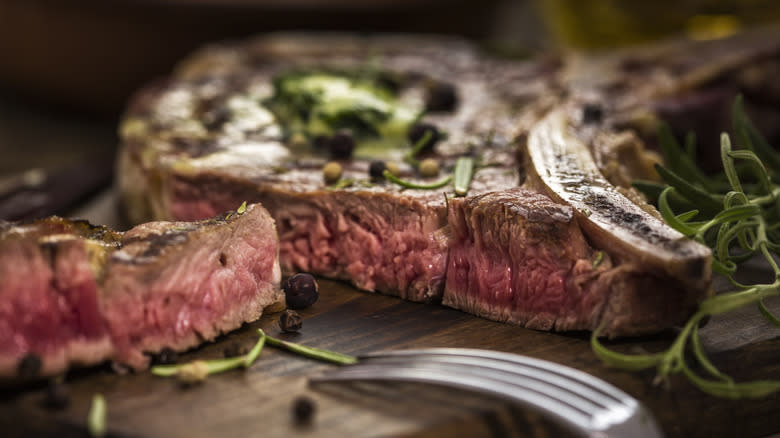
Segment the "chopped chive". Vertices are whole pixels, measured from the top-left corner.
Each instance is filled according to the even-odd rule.
[[[420,163],[416,158],[416,157],[425,147],[433,135],[431,131],[427,130],[419,140],[414,144],[412,148],[402,159],[411,165],[416,166]]]
[[[443,187],[449,184],[452,180],[452,176],[448,176],[440,180],[430,184],[419,184],[406,181],[402,180],[391,173],[387,170],[383,171],[383,175],[386,179],[403,187],[413,189],[421,189],[425,190],[430,189],[435,189]]]
[[[358,362],[356,357],[347,355],[327,350],[306,346],[277,339],[266,335],[267,343],[272,346],[282,348],[297,354],[313,359],[340,364],[353,364]]]
[[[352,185],[355,181],[351,179],[343,178],[339,179],[336,183],[326,187],[327,190],[336,190],[348,187]]]
[[[454,189],[456,196],[464,196],[466,195],[473,176],[474,160],[470,157],[459,157],[456,163],[454,174]]]
[[[245,200],[239,207],[236,211],[236,213],[240,215],[246,212],[247,204]]]
[[[97,392],[93,397],[88,414],[87,421],[87,429],[91,437],[103,437],[106,432],[107,405],[104,396]]]
[[[266,340],[265,334],[260,330],[258,330],[260,337],[255,345],[250,352],[244,355],[234,357],[200,361],[206,364],[207,370],[207,374],[214,374],[242,367],[247,368],[252,365],[261,352]],[[154,375],[164,377],[178,376],[182,369],[192,365],[192,361],[191,363],[168,365],[161,365],[153,366],[150,371]]]
[[[595,269],[600,265],[603,260],[603,253],[602,251],[598,251],[593,262],[593,268]]]

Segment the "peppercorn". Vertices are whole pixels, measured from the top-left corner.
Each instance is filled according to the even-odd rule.
[[[25,378],[33,378],[38,376],[41,370],[42,366],[42,362],[39,356],[33,353],[28,353],[20,359],[17,365],[17,372],[20,377]]]
[[[397,163],[393,162],[389,162],[387,163],[386,164],[386,168],[392,175],[396,176],[400,176],[400,168]]]
[[[286,279],[283,284],[283,288],[285,295],[287,307],[296,310],[307,308],[316,302],[319,296],[318,283],[312,275],[307,273],[298,273]]]
[[[66,385],[56,379],[52,379],[49,383],[44,400],[44,405],[47,409],[58,410],[64,409],[70,403],[70,396]]]
[[[435,144],[440,140],[440,133],[438,129],[435,125],[428,123],[417,123],[409,129],[407,136],[412,146],[416,147],[421,140],[427,135],[428,138],[421,147],[420,153],[430,152]]]
[[[296,132],[291,135],[288,139],[288,144],[293,147],[300,147],[304,146],[308,144],[308,142],[306,138],[302,133]]]
[[[342,130],[336,133],[328,139],[328,147],[332,158],[339,159],[345,159],[351,156],[355,147],[355,141],[350,131]]]
[[[429,158],[425,158],[427,159],[422,160],[419,165],[418,170],[421,176],[426,177],[432,177],[438,175],[439,171],[439,163],[435,159]]]
[[[298,332],[302,327],[303,321],[300,315],[296,312],[288,309],[281,313],[279,320],[279,325],[283,332],[290,333],[294,332]]]
[[[175,364],[178,360],[178,353],[170,347],[164,347],[160,352],[153,357],[153,363],[162,365]]]
[[[324,179],[327,184],[332,184],[336,182],[341,178],[342,172],[342,167],[339,163],[335,162],[328,162],[323,168],[323,175]]]
[[[293,402],[292,411],[293,409],[293,417],[296,424],[301,425],[306,425],[311,423],[316,410],[316,406],[313,400],[308,397],[301,396],[296,398]]]
[[[603,116],[603,110],[600,104],[594,103],[588,103],[583,106],[582,113],[583,123],[589,124],[594,123],[598,123],[602,120]]]
[[[440,82],[436,81],[429,85],[426,97],[426,111],[431,112],[435,112],[444,111],[448,112],[454,110],[457,104],[457,96],[456,89],[451,83]]]
[[[382,179],[384,170],[386,170],[387,166],[385,162],[381,160],[375,160],[370,163],[369,170],[369,174],[371,178],[376,179]]]
[[[179,380],[182,384],[189,385],[201,382],[205,380],[209,373],[209,368],[207,363],[202,360],[196,360],[182,366],[179,370],[177,376]]]

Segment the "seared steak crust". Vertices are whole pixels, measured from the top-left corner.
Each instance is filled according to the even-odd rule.
[[[0,328],[7,336],[0,337],[0,376],[12,376],[21,357],[32,353],[42,360],[42,375],[57,374],[73,364],[92,365],[109,359],[136,369],[148,366],[147,353],[157,352],[166,347],[181,350],[192,347],[259,317],[265,307],[281,299],[279,290],[280,274],[277,242],[272,219],[261,206],[251,205],[241,214],[234,212],[198,222],[157,222],[140,225],[123,233],[79,221],[51,218],[21,224],[5,223],[0,229]]]

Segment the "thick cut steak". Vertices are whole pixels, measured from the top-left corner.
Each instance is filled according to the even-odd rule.
[[[109,359],[136,369],[146,368],[149,361],[146,353],[158,352],[166,347],[176,350],[187,349],[258,318],[265,307],[283,299],[279,290],[278,246],[273,220],[260,205],[251,205],[242,213],[230,212],[217,217],[196,222],[155,222],[143,224],[123,233],[87,223],[54,217],[25,223],[0,223],[0,333],[0,376],[13,376],[24,357],[33,356],[40,360],[42,376],[63,372],[71,364],[92,365]]]
[[[651,332],[682,322],[710,291],[710,269],[695,271],[690,282],[681,282],[677,272],[644,267],[641,254],[612,246],[609,238],[592,239],[601,230],[588,226],[584,216],[528,177],[528,189],[519,188],[526,179],[528,154],[523,152],[532,130],[550,110],[566,101],[561,60],[513,61],[490,58],[461,41],[419,38],[273,35],[238,44],[208,47],[184,61],[172,76],[140,91],[130,104],[122,122],[118,185],[131,220],[166,219],[190,220],[205,217],[243,200],[262,203],[277,221],[282,269],[292,272],[301,270],[349,281],[361,289],[395,295],[415,301],[438,302],[491,319],[507,321],[539,329],[573,330],[603,328],[603,333],[613,336]],[[322,168],[329,158],[314,145],[300,147],[269,103],[280,75],[302,70],[364,70],[367,65],[394,78],[400,99],[417,100],[430,89],[454,88],[457,103],[447,111],[427,111],[421,121],[437,125],[447,136],[424,156],[439,160],[442,176],[451,173],[459,156],[473,157],[476,170],[466,196],[456,197],[452,184],[436,189],[406,188],[369,176],[370,161],[376,158],[399,163],[399,177],[418,184],[434,182],[437,177],[422,177],[402,159],[411,145],[338,159],[343,171],[340,183],[324,182]],[[709,251],[676,234],[681,245],[695,248],[672,262],[701,267],[709,265]],[[658,157],[639,146],[622,157],[652,164]]]

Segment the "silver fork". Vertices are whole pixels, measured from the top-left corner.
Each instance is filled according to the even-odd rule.
[[[445,348],[405,350],[371,353],[360,357],[357,364],[343,366],[310,379],[311,383],[346,381],[401,381],[422,382],[455,387],[495,395],[524,405],[561,422],[579,435],[591,437],[623,437],[654,438],[663,436],[660,428],[651,414],[639,401],[610,384],[591,375],[556,363],[509,353],[475,349]]]

